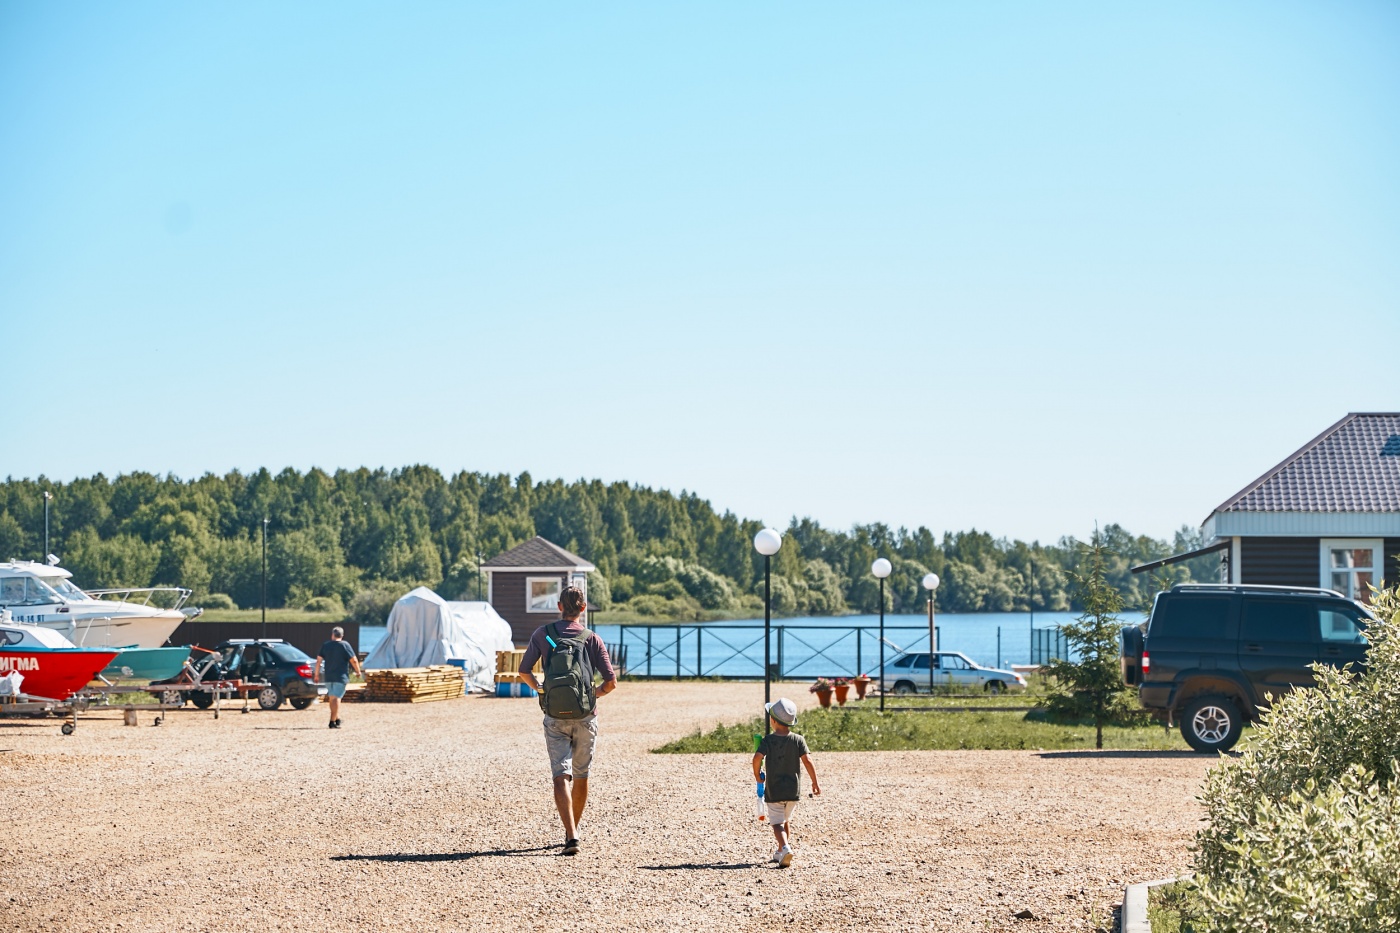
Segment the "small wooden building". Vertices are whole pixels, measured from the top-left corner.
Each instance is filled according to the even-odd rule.
[[[1204,538],[1225,553],[1225,580],[1234,583],[1324,587],[1364,601],[1368,584],[1380,587],[1400,580],[1400,440],[1400,413],[1351,413],[1217,507],[1203,523]]]
[[[587,574],[598,569],[587,560],[541,537],[536,537],[485,562],[482,566],[487,575],[487,598],[491,605],[511,625],[513,641],[518,645],[524,646],[536,628],[558,618],[557,604],[564,586],[577,585],[587,594]]]

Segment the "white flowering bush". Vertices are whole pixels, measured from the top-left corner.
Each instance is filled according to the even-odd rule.
[[[1208,776],[1203,798],[1209,825],[1197,837],[1197,880],[1200,909],[1193,930],[1337,933],[1365,930],[1400,930],[1400,810],[1396,781],[1400,758],[1400,595],[1394,588],[1379,595],[1372,606],[1379,620],[1368,632],[1369,646],[1366,673],[1318,668],[1318,688],[1287,694],[1272,707],[1239,758],[1223,760]]]

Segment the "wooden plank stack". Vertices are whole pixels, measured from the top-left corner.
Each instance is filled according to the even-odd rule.
[[[366,683],[351,683],[346,685],[346,691],[342,699],[343,702],[363,702],[365,698]]]
[[[519,668],[525,653],[525,649],[514,649],[506,651],[497,651],[497,667],[495,677],[495,683],[519,683],[523,682],[519,674]],[[540,672],[540,664],[538,660],[532,670],[538,676]]]
[[[367,702],[403,702],[416,703],[464,696],[465,674],[463,669],[454,665],[436,665],[427,667],[372,670],[366,672],[366,685],[362,699]]]

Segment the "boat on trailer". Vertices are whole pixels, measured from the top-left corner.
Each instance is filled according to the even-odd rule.
[[[181,622],[199,615],[203,610],[183,608],[192,591],[179,587],[152,587],[82,590],[71,582],[72,573],[54,564],[25,561],[0,562],[0,609],[8,609],[14,622],[37,625],[62,634],[76,646],[94,648],[132,648],[151,649],[164,647]]]
[[[20,675],[20,693],[27,696],[63,702],[88,685],[120,653],[114,649],[93,649],[77,647],[59,633],[41,626],[0,620],[0,678],[15,673]]]

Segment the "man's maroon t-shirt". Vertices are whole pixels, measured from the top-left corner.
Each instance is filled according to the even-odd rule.
[[[606,648],[600,637],[594,632],[590,632],[580,620],[560,620],[550,624],[557,624],[559,637],[574,638],[588,632],[585,647],[594,670],[602,676],[604,682],[616,679],[616,675]],[[533,632],[518,671],[524,673],[530,671],[544,655],[548,647],[546,640],[548,626],[542,626]]]

